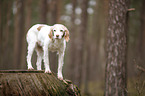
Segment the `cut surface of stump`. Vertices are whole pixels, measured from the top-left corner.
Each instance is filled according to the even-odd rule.
[[[54,74],[47,74],[43,72],[45,71],[38,71],[34,70],[32,71],[26,70],[22,71],[16,70],[1,70],[0,73],[0,92],[1,96],[7,96],[11,95],[18,96],[80,96],[80,92],[78,88],[79,87],[77,87],[70,82],[72,81],[66,80],[62,80],[64,81],[59,80]]]

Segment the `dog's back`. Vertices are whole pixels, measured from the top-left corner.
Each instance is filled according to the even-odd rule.
[[[28,43],[36,41],[35,42],[37,41],[38,32],[37,28],[39,28],[37,27],[41,25],[39,24],[37,24],[33,26],[28,30],[27,36],[26,34],[26,39]]]
[[[33,43],[38,41],[38,35],[40,32],[38,31],[40,31],[42,27],[47,27],[49,25],[41,24],[35,24],[37,25],[33,25],[28,31],[26,39],[28,43],[34,42]]]

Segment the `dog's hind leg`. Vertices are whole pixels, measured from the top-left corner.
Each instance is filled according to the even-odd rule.
[[[27,66],[29,70],[34,69],[32,66],[31,61],[32,55],[34,51],[36,44],[37,43],[33,42],[28,44],[28,49],[27,62],[28,65]]]
[[[37,70],[41,70],[41,65],[43,57],[43,52],[42,48],[36,48],[37,56],[37,60],[36,64],[37,66]]]

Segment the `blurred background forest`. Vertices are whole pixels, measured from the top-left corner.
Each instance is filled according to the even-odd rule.
[[[27,50],[27,45],[25,37],[28,30],[32,25],[39,23],[44,23],[50,25],[58,23],[64,24],[69,29],[70,33],[70,41],[67,45],[67,49],[66,51],[64,67],[63,68],[64,78],[72,80],[73,83],[80,87],[82,93],[90,94],[93,96],[103,96],[104,92],[105,83],[105,79],[106,49],[106,40],[108,17],[108,0],[0,0],[0,70],[11,70],[18,69],[27,70],[26,58]],[[134,11],[129,12],[128,26],[127,41],[128,45],[127,62],[127,89],[128,87],[127,93],[131,96],[135,95],[135,96],[139,93],[138,89],[139,90],[143,89],[145,85],[145,77],[144,79],[145,74],[137,69],[137,65],[141,66],[145,68],[145,33],[145,0],[130,0],[130,8],[135,8]],[[57,73],[57,56],[55,53],[51,53],[50,60],[50,65],[53,72]],[[35,66],[36,58],[36,53],[34,53],[32,62],[35,69],[36,69],[36,64]]]

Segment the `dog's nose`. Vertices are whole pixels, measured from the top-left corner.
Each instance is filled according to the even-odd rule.
[[[59,36],[60,35],[56,35],[57,39]]]

